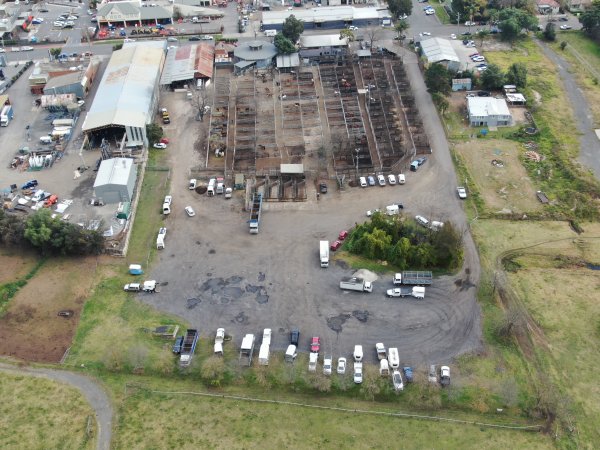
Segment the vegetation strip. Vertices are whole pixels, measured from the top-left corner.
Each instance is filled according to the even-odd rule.
[[[31,279],[45,263],[47,259],[41,259],[31,270],[27,275],[21,279],[16,281],[10,282],[0,286],[0,314],[3,312],[5,307],[8,303],[16,294],[19,290],[27,284],[27,281]]]
[[[287,401],[263,399],[223,394],[216,394],[187,391],[171,391],[147,390],[147,392],[166,395],[192,395],[216,398],[224,398],[234,400],[239,400],[262,403],[278,404],[317,409],[354,413],[413,418],[426,420],[443,421],[461,424],[465,424],[495,428],[512,429],[526,431],[540,431],[544,428],[540,425],[533,425],[527,426],[512,424],[508,425],[496,424],[435,416],[412,414],[410,413],[375,411],[326,406]]]

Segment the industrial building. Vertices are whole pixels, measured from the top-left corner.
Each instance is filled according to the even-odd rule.
[[[174,88],[189,84],[199,79],[206,81],[212,79],[215,53],[215,49],[212,44],[204,43],[199,44],[170,48],[167,54],[160,82],[161,85],[168,85]]]
[[[108,159],[101,162],[93,187],[95,197],[107,204],[123,202],[131,202],[133,196],[137,175],[137,167],[131,158],[114,158]]]
[[[460,69],[460,60],[450,41],[446,39],[438,38],[429,38],[420,42],[420,46],[422,50],[422,54],[426,59],[429,64],[439,63],[445,66],[448,70],[457,71]]]
[[[42,94],[51,95],[72,93],[81,99],[86,96],[94,82],[100,65],[100,59],[93,57],[79,57],[48,62],[44,61],[36,62],[32,72],[28,79],[28,82],[31,93],[37,95]]]
[[[269,42],[256,40],[257,41],[246,42],[242,42],[234,50],[234,56],[235,62],[234,67],[236,73],[241,73],[253,67],[256,68],[265,68],[269,67],[273,64],[273,60],[277,54],[277,50],[274,44]]]
[[[469,120],[470,126],[484,126],[488,127],[509,126],[513,124],[512,116],[505,100],[492,97],[467,97],[467,103]]]
[[[281,31],[283,24],[288,17],[293,15],[298,19],[304,22],[305,30],[314,29],[341,29],[352,25],[357,27],[386,26],[392,26],[391,15],[388,10],[383,10],[373,7],[357,8],[350,6],[336,6],[332,7],[316,7],[309,9],[298,9],[278,11],[263,11],[262,14],[261,30],[274,30]]]
[[[81,130],[88,135],[93,145],[99,145],[99,141],[119,142],[126,147],[147,146],[146,125],[151,123],[158,106],[160,73],[164,63],[166,40],[130,43],[120,50],[113,52]]]
[[[172,18],[173,12],[171,6],[146,5],[142,6],[140,2],[132,2],[120,1],[118,2],[110,2],[102,4],[98,8],[96,17],[99,25],[132,26],[141,26],[149,24],[153,25],[158,23],[163,24],[167,24],[172,23]]]
[[[321,56],[336,56],[341,54],[348,46],[348,38],[340,38],[340,34],[332,34],[330,35],[305,35],[300,37],[300,47],[299,54],[301,58],[317,58]]]

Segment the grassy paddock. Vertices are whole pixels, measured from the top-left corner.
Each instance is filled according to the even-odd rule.
[[[78,391],[65,385],[41,378],[9,374],[2,372],[0,376],[0,430],[0,448],[7,449],[95,449],[95,432],[96,425],[93,410]]]

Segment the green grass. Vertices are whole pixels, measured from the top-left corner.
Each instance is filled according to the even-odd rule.
[[[436,15],[442,24],[449,24],[450,22],[450,18],[447,13],[442,2],[442,4],[435,3],[431,3],[431,5],[435,11]]]
[[[68,386],[42,378],[9,374],[1,372],[0,377],[0,434],[0,448],[7,450],[15,449],[94,449],[96,424],[93,411],[79,391]]]

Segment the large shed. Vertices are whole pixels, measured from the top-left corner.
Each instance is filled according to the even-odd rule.
[[[168,51],[163,72],[160,81],[161,85],[176,85],[185,83],[195,79],[203,79],[205,80],[213,78],[213,70],[215,50],[213,44],[203,43],[171,48]]]
[[[513,124],[512,116],[505,100],[492,97],[468,97],[467,103],[470,126],[486,126],[490,127],[505,126],[509,126]]]
[[[252,67],[259,68],[265,68],[269,67],[273,64],[273,60],[277,54],[277,50],[274,44],[265,41],[255,40],[257,41],[243,42],[241,43],[234,49],[235,65],[236,74],[242,72]]]
[[[332,34],[330,35],[306,35],[300,37],[300,49],[299,54],[301,58],[306,58],[324,56],[332,56],[341,54],[348,45],[348,39],[337,34]]]
[[[446,39],[438,38],[429,38],[420,42],[421,49],[424,57],[427,59],[428,63],[439,63],[445,65],[449,70],[458,71],[460,68],[460,60],[450,41]]]
[[[340,29],[352,25],[360,27],[381,26],[391,26],[391,14],[387,10],[374,7],[359,8],[350,6],[340,6],[324,7],[326,6],[303,9],[295,8],[291,10],[263,11],[262,14],[263,19],[261,25],[263,30],[281,30],[285,21],[289,16],[293,15],[299,20],[303,21],[305,29]]]
[[[131,202],[135,186],[137,175],[137,168],[132,159],[128,158],[112,158],[101,162],[93,187],[96,198],[101,199],[106,203]]]
[[[112,140],[113,137],[120,141],[125,133],[126,137],[125,147],[148,145],[146,133],[146,125],[152,122],[153,115],[158,105],[159,91],[158,87],[160,72],[164,63],[166,40],[140,43],[129,43],[123,49],[113,52],[94,99],[81,129],[90,136],[93,142],[103,138]]]

